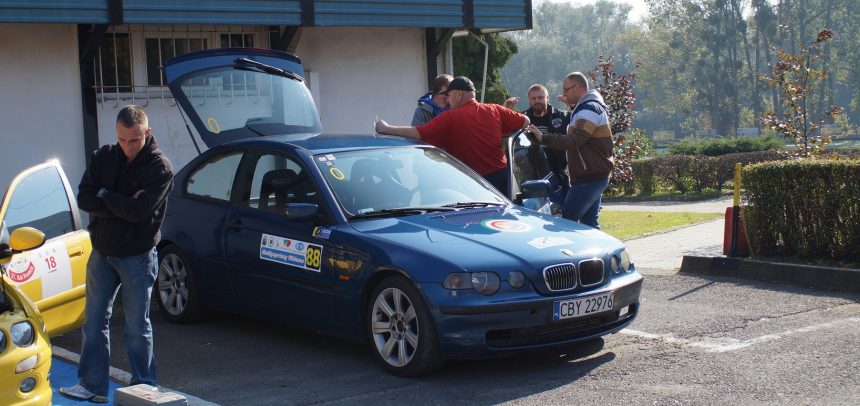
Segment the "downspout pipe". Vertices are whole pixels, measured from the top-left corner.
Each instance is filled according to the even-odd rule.
[[[481,95],[480,100],[483,104],[485,95],[488,63],[488,55],[489,47],[487,42],[482,39],[483,35],[479,36],[474,33],[470,31],[469,35],[473,37],[478,41],[484,46],[484,56],[483,75],[482,80]]]

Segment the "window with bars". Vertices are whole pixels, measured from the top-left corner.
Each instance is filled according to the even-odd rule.
[[[233,48],[266,46],[265,42],[259,45],[257,35],[263,31],[257,27],[244,27],[237,32],[236,27],[220,26],[211,27],[179,26],[131,26],[117,26],[114,31],[107,33],[98,53],[93,73],[96,91],[102,101],[107,100],[141,97],[149,97],[152,91],[161,92],[161,98],[165,97],[166,77],[163,68],[164,62],[173,57],[190,52],[219,47],[233,47]],[[220,85],[224,90],[234,91],[256,91],[256,84],[252,82],[241,71],[230,74],[225,74]]]
[[[153,86],[166,86],[167,82],[165,73],[163,69],[164,61],[176,56],[190,52],[203,50],[208,48],[207,38],[145,38],[145,46],[146,68],[148,85]]]
[[[254,34],[246,33],[232,33],[228,34],[220,34],[220,47],[224,48],[227,47],[240,47],[254,47]]]
[[[132,77],[131,44],[128,33],[112,33],[107,35],[98,52],[95,68],[95,80],[96,86],[102,89],[106,92],[132,92]]]

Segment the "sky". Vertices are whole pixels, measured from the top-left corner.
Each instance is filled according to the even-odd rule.
[[[645,15],[648,11],[647,5],[644,0],[608,0],[614,2],[627,4],[633,7],[630,16],[633,21],[640,21],[643,15]],[[543,0],[544,1],[548,1],[556,3],[568,3],[577,6],[591,4],[595,3],[598,0]],[[542,0],[537,0],[535,4]]]

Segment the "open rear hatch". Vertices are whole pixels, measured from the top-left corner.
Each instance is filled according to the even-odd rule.
[[[309,90],[304,82],[301,61],[294,55],[271,50],[247,48],[223,48],[190,53],[168,60],[164,66],[169,88],[180,107],[193,125],[204,144],[209,148],[236,140],[271,135],[296,134],[315,134],[321,131],[319,116]]]

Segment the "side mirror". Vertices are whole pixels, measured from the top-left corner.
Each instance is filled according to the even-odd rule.
[[[312,221],[318,216],[319,211],[319,207],[317,204],[301,203],[290,203],[285,206],[284,210],[284,214],[287,219],[291,221],[301,222]]]
[[[37,248],[43,245],[45,241],[45,234],[39,230],[31,227],[22,227],[13,231],[10,236],[9,246],[13,252],[20,252]]]
[[[549,181],[544,179],[538,180],[530,180],[522,183],[521,188],[521,194],[523,199],[545,197],[549,196],[551,192],[551,186]]]

